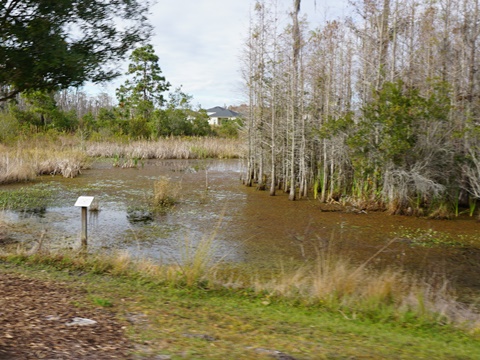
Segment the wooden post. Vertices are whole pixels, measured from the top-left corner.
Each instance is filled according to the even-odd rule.
[[[87,249],[87,207],[89,207],[95,198],[91,196],[80,196],[77,200],[74,206],[81,207],[81,246],[84,251]]]
[[[87,246],[87,207],[82,207],[81,210],[82,225],[81,238],[81,245],[83,250],[86,250]]]

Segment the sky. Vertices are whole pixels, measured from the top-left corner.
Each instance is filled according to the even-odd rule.
[[[151,9],[149,18],[154,30],[154,34],[150,42],[153,46],[163,73],[172,86],[170,91],[182,85],[182,91],[193,96],[192,104],[206,109],[217,106],[239,105],[246,102],[240,70],[243,46],[248,35],[249,21],[253,0],[159,0]],[[306,14],[313,28],[320,24],[327,18],[342,16],[348,0],[303,0],[301,14]],[[114,96],[115,89],[126,80],[121,78],[103,87],[98,86],[94,89],[99,92],[105,91]],[[292,7],[293,0],[278,0],[279,6],[285,10]],[[127,63],[124,66],[126,72]]]

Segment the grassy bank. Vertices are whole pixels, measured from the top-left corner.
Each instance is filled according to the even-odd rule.
[[[88,301],[92,307],[107,307],[116,313],[119,319],[125,322],[128,335],[136,345],[134,352],[147,358],[157,355],[167,355],[174,359],[270,359],[288,355],[296,359],[343,359],[360,357],[364,359],[417,359],[426,358],[449,359],[478,359],[480,344],[476,336],[447,325],[417,322],[379,322],[363,319],[337,311],[330,311],[320,306],[308,306],[283,299],[273,299],[266,294],[253,292],[246,289],[231,290],[207,287],[175,285],[133,273],[120,275],[111,269],[105,272],[99,264],[85,271],[88,267],[76,268],[64,261],[55,260],[43,261],[34,258],[12,259],[5,263],[5,256],[0,264],[1,271],[20,272],[28,276],[58,281],[86,290]]]
[[[365,264],[354,265],[345,260],[326,253],[311,265],[272,268],[267,271],[244,266],[235,266],[211,261],[211,243],[208,239],[195,249],[186,243],[184,258],[176,264],[161,264],[151,261],[135,259],[124,253],[106,255],[94,254],[80,256],[73,252],[50,252],[45,250],[34,252],[15,251],[4,253],[0,256],[3,271],[21,271],[30,276],[43,276],[86,289],[92,306],[110,307],[122,319],[132,322],[127,329],[129,335],[136,343],[145,345],[136,348],[138,353],[170,355],[174,358],[242,359],[279,358],[282,352],[298,359],[336,359],[360,356],[367,359],[410,359],[414,358],[477,359],[480,352],[479,317],[472,310],[457,302],[444,283],[421,281],[395,270],[374,271]]]

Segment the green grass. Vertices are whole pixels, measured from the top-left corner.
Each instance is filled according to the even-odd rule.
[[[6,209],[28,211],[40,211],[45,209],[49,204],[51,200],[52,194],[49,190],[36,187],[32,187],[28,188],[21,188],[17,190],[0,190],[0,209]]]
[[[267,299],[264,295],[245,290],[209,289],[194,287],[178,287],[150,280],[134,274],[126,276],[89,272],[61,271],[58,264],[50,265],[21,261],[16,264],[0,261],[0,271],[15,271],[31,277],[54,279],[86,290],[88,294],[86,299],[92,307],[109,307],[127,326],[127,334],[137,345],[135,352],[149,358],[159,355],[169,355],[173,359],[272,359],[274,350],[300,359],[349,359],[354,358],[373,359],[477,359],[480,352],[480,334],[470,334],[447,325],[416,323],[380,323],[345,315],[341,312],[330,312],[319,306],[307,306],[280,299]]]

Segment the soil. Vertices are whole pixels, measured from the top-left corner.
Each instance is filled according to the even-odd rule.
[[[109,359],[131,359],[132,344],[128,341],[122,325],[108,309],[85,306],[85,295],[79,290],[75,290],[58,284],[27,278],[20,275],[0,272],[0,359],[30,359],[69,360],[96,359],[100,360]],[[75,318],[93,319],[96,323],[88,325],[71,325]]]

